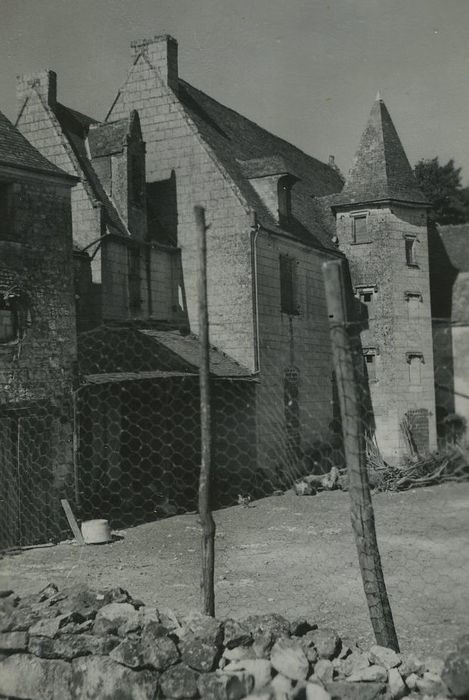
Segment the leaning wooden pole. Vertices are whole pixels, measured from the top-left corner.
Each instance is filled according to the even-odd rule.
[[[351,502],[351,517],[358,553],[359,564],[372,625],[377,643],[399,652],[398,641],[384,579],[376,535],[374,516],[367,471],[365,441],[359,388],[357,384],[354,361],[354,349],[351,341],[347,313],[347,291],[344,272],[343,262],[338,260],[324,263],[323,268],[332,347],[333,363],[336,376],[340,406],[345,455],[349,479],[349,490]]]
[[[200,347],[200,376],[201,450],[201,466],[200,470],[198,508],[202,531],[202,565],[201,590],[202,612],[207,615],[214,616],[215,612],[214,577],[214,561],[215,525],[210,506],[211,437],[211,423],[209,369],[209,328],[207,304],[206,226],[205,219],[205,210],[197,205],[194,209],[196,223],[198,250],[198,312]]]

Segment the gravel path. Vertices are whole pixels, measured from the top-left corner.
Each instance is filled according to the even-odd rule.
[[[292,618],[303,615],[316,622],[334,626],[341,635],[371,642],[370,627],[349,520],[348,493],[334,492],[311,497],[297,497],[290,493],[257,501],[250,507],[236,506],[216,512],[217,534],[216,603],[218,616],[242,617],[248,613],[275,611]],[[457,635],[469,630],[469,483],[444,485],[402,493],[377,494],[374,499],[378,535],[386,581],[402,650],[442,656]],[[81,547],[71,543],[5,556],[0,563],[0,588],[11,587],[20,594],[35,591],[51,580],[61,586],[83,581],[92,586],[122,586],[147,603],[182,612],[198,607],[200,533],[196,515],[183,515],[139,526],[120,533],[122,538],[108,545]]]

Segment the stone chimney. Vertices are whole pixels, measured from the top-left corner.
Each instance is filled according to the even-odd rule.
[[[33,74],[17,76],[17,86],[16,90],[18,103],[21,108],[25,98],[33,89],[38,92],[46,104],[51,107],[55,106],[57,99],[57,76],[55,72],[51,70],[44,70]]]
[[[169,88],[177,94],[178,88],[178,45],[176,40],[169,35],[162,35],[149,39],[131,42],[131,46],[134,58],[141,54],[144,54],[152,66],[157,69],[162,78]]]

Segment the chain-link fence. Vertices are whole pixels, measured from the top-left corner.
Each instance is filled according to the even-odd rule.
[[[201,453],[198,338],[186,329],[131,323],[105,325],[79,335],[78,360],[73,381],[57,384],[21,396],[3,391],[0,402],[1,546],[8,554],[20,547],[69,540],[71,535],[60,501],[67,498],[78,521],[107,518],[116,534],[108,549],[74,547],[71,543],[4,559],[7,575],[32,588],[38,576],[117,583],[176,610],[199,606],[199,530],[196,514]],[[260,372],[254,374],[214,347],[210,352],[212,469],[211,501],[217,523],[215,593],[217,614],[241,617],[246,613],[276,610],[290,616],[311,614],[353,636],[369,635],[369,621],[351,528],[339,385],[328,337],[320,354],[306,345],[281,350],[267,343],[261,348]],[[402,381],[384,376],[389,360],[386,348],[364,348],[359,338],[360,322],[347,325],[352,344],[368,473],[374,496],[378,535],[386,583],[401,644],[409,646],[417,636],[428,646],[432,635],[444,642],[467,624],[469,560],[467,554],[469,471],[465,420],[447,398],[438,405],[439,396],[457,396],[451,362],[436,364],[437,407],[430,407],[427,400],[429,358],[403,356],[402,368],[414,400],[402,399]]]

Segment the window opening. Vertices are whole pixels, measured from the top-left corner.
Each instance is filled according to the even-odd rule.
[[[353,226],[353,239],[354,243],[361,243],[370,242],[370,236],[368,231],[367,218],[367,214],[360,215],[352,216]]]
[[[405,238],[405,248],[406,264],[409,266],[417,266],[416,257],[416,238]]]
[[[417,386],[421,384],[421,367],[424,362],[424,358],[422,353],[407,353],[406,357],[409,365],[409,381],[412,386]]]

